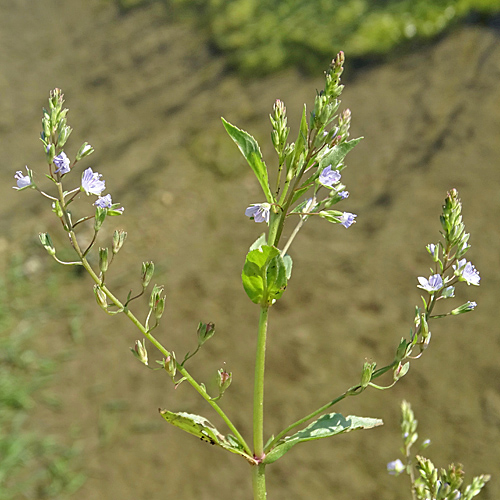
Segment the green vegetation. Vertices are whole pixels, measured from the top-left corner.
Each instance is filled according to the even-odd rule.
[[[34,322],[41,317],[40,309],[36,305],[36,298],[21,257],[17,256],[10,264],[9,268],[1,283],[0,294],[0,500],[55,498],[62,499],[77,491],[85,480],[83,474],[75,472],[73,461],[78,452],[75,446],[68,447],[59,444],[50,436],[40,436],[32,426],[32,420],[37,410],[37,398],[39,389],[45,386],[59,366],[58,360],[41,357],[34,348],[35,336]],[[56,405],[57,401],[46,397],[45,405]]]
[[[227,55],[231,64],[245,75],[260,75],[276,71],[289,66],[295,66],[307,72],[317,71],[329,63],[333,54],[342,49],[351,58],[372,59],[380,58],[398,48],[406,49],[414,45],[431,39],[474,13],[483,20],[500,11],[499,0],[276,0],[125,0],[115,0],[123,11],[155,2],[164,3],[170,17],[174,15],[181,18],[189,17],[205,29],[213,46]]]

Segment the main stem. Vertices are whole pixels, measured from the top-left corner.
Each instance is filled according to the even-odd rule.
[[[254,388],[253,423],[254,457],[260,462],[264,457],[264,438],[263,431],[264,409],[264,387],[265,361],[266,341],[269,305],[261,305],[259,322],[255,369]],[[254,496],[254,500],[266,500],[265,471],[265,465],[260,463],[252,467],[252,481]]]

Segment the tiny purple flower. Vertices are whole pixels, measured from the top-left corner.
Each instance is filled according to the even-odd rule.
[[[347,199],[349,195],[349,192],[345,190],[338,193],[338,195],[339,195],[341,199]]]
[[[103,209],[110,209],[114,212],[116,212],[120,214],[123,213],[124,209],[123,207],[117,208],[113,208],[118,206],[118,203],[113,207],[112,199],[110,194],[98,198],[94,204],[94,205],[99,207]]]
[[[342,216],[339,217],[339,221],[345,228],[349,228],[352,224],[356,222],[354,219],[358,216],[357,215],[352,213],[346,212],[344,212]]]
[[[426,247],[431,256],[435,259],[437,258],[439,250],[439,248],[437,245],[430,243],[432,244],[428,244],[427,247]]]
[[[337,170],[332,170],[331,164],[323,169],[318,179],[321,184],[326,187],[332,187],[332,185],[340,181],[341,175]]]
[[[29,174],[29,170],[27,166],[26,165],[27,172],[28,170],[28,175],[23,175],[22,171],[17,171],[15,175],[14,176],[17,182],[17,188],[16,186],[12,187],[17,190],[24,188],[32,184],[31,179],[31,178]]]
[[[70,161],[66,154],[62,151],[60,154],[54,157],[53,162],[56,167],[55,173],[59,173],[62,175],[66,174],[66,173],[70,172]]]
[[[260,223],[265,221],[267,224],[269,221],[270,211],[271,205],[268,203],[261,203],[259,204],[253,204],[245,210],[245,215],[253,219],[256,223]]]
[[[404,465],[400,459],[387,463],[387,470],[389,474],[394,475],[398,475],[405,470],[405,466]]]
[[[467,262],[465,258],[458,261],[456,266],[454,265],[452,266],[456,274],[466,281],[468,285],[472,284],[479,287],[480,277],[479,272],[474,268],[476,267],[470,263],[472,262]]]
[[[93,194],[99,196],[105,188],[105,181],[101,181],[102,174],[94,173],[90,167],[83,172],[82,179],[82,189],[88,194],[86,195]]]
[[[433,293],[438,290],[442,288],[443,284],[442,277],[438,274],[436,274],[431,276],[427,279],[423,277],[419,277],[417,278],[420,284],[418,287],[427,291],[430,293]]]
[[[98,198],[94,204],[94,205],[99,207],[102,208],[111,208],[112,203],[112,199],[110,193],[106,195]]]

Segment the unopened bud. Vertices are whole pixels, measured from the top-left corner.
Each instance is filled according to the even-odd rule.
[[[375,362],[372,363],[366,362],[365,361],[362,373],[361,382],[361,386],[364,390],[365,389],[371,381],[372,375],[374,370],[376,366]]]
[[[59,134],[57,142],[58,146],[62,148],[64,146],[72,131],[71,127],[67,126],[63,126]]]
[[[150,296],[149,305],[150,309],[154,309],[157,305],[157,304],[161,297],[164,287],[162,286],[154,285],[153,289]]]
[[[152,278],[154,271],[154,264],[151,260],[151,262],[143,262],[142,265],[142,285],[143,289],[147,288]]]
[[[108,307],[106,294],[104,292],[98,285],[94,285],[94,291],[98,305],[104,310],[105,310],[106,312]]]
[[[95,218],[94,225],[94,229],[96,232],[100,230],[105,219],[107,214],[107,209],[96,206]]]
[[[88,156],[94,152],[94,148],[86,142],[81,146],[81,147],[76,156],[75,161],[79,161],[83,158],[87,156]]]
[[[393,374],[394,381],[397,381],[405,375],[408,371],[410,367],[410,363],[408,362],[407,361],[404,365],[400,362],[397,366],[394,371],[394,376]]]
[[[198,345],[201,346],[215,334],[215,324],[211,322],[207,324],[200,322],[198,326],[197,334],[198,336]]]
[[[164,367],[167,372],[172,379],[176,374],[177,369],[177,365],[176,361],[175,354],[173,351],[164,361]]]
[[[39,233],[39,237],[40,241],[43,246],[51,256],[54,256],[56,252],[55,248],[52,242],[50,235],[47,233]]]
[[[58,216],[56,217],[62,218],[63,216],[63,211],[61,207],[60,202],[57,200],[53,202],[52,207],[52,211]]]
[[[141,340],[137,340],[134,347],[130,349],[133,354],[141,361],[144,365],[148,366],[148,355],[145,344],[145,340],[144,339],[141,343]]]
[[[122,230],[115,230],[113,234],[113,238],[112,251],[113,254],[117,254],[123,245],[125,240],[127,236],[126,232]]]
[[[453,310],[451,312],[452,315],[457,315],[472,311],[474,310],[477,305],[477,303],[476,302],[468,301],[468,302]]]
[[[159,320],[162,316],[164,312],[166,300],[165,296],[159,298],[157,302],[155,307],[153,307],[153,311],[156,319]]]
[[[217,382],[220,394],[223,394],[225,391],[230,385],[232,381],[232,373],[227,372],[222,368],[218,370],[218,378]]]
[[[99,248],[99,266],[101,273],[105,274],[108,268],[108,248]]]
[[[425,340],[429,333],[429,329],[427,321],[427,314],[425,313],[421,313],[420,319],[421,317],[420,326],[420,332],[422,336]]]

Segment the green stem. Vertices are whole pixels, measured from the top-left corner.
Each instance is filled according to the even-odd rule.
[[[82,264],[93,280],[101,289],[114,305],[125,314],[146,338],[162,353],[165,358],[168,358],[171,354],[149,331],[138,319],[102,282],[89,263],[80,247],[75,233],[72,227],[70,218],[66,210],[64,202],[64,197],[61,183],[57,182],[59,198],[63,214],[63,221],[67,224],[69,238],[74,249],[78,255]],[[181,364],[177,362],[177,369],[184,378],[220,416],[233,434],[242,445],[246,453],[251,457],[252,453],[250,448],[242,436],[234,425],[217,403],[213,401],[204,388],[201,387]]]
[[[264,385],[265,363],[266,340],[267,330],[268,314],[269,306],[264,304],[261,308],[259,321],[255,371],[254,388],[253,423],[254,456],[257,460],[262,459],[264,454],[263,422],[264,416],[263,407],[264,409]]]
[[[101,280],[93,270],[85,257],[82,257],[82,264],[95,282],[112,302],[126,315],[139,330],[162,354],[167,359],[171,354],[142,324],[130,310],[122,304],[120,300],[112,294],[112,292],[104,285],[101,286]],[[224,421],[230,430],[243,446],[248,455],[252,455],[250,448],[237,429],[219,406],[212,399],[207,393],[194,379],[184,367],[179,363],[177,363],[177,370],[185,379],[208,403],[219,415]],[[77,252],[81,253],[74,233],[71,231],[70,233]]]
[[[308,421],[344,399],[348,396],[360,394],[361,385],[357,385],[352,387],[344,393],[316,410],[290,425],[278,434],[266,447],[265,451],[266,453],[274,447],[278,442],[281,439],[285,436],[292,430]],[[395,366],[395,361],[393,363],[375,371],[372,375],[372,379],[377,378],[385,373]]]
[[[253,496],[254,500],[265,500],[267,497],[265,479],[265,465],[262,463],[252,467],[252,476]]]

